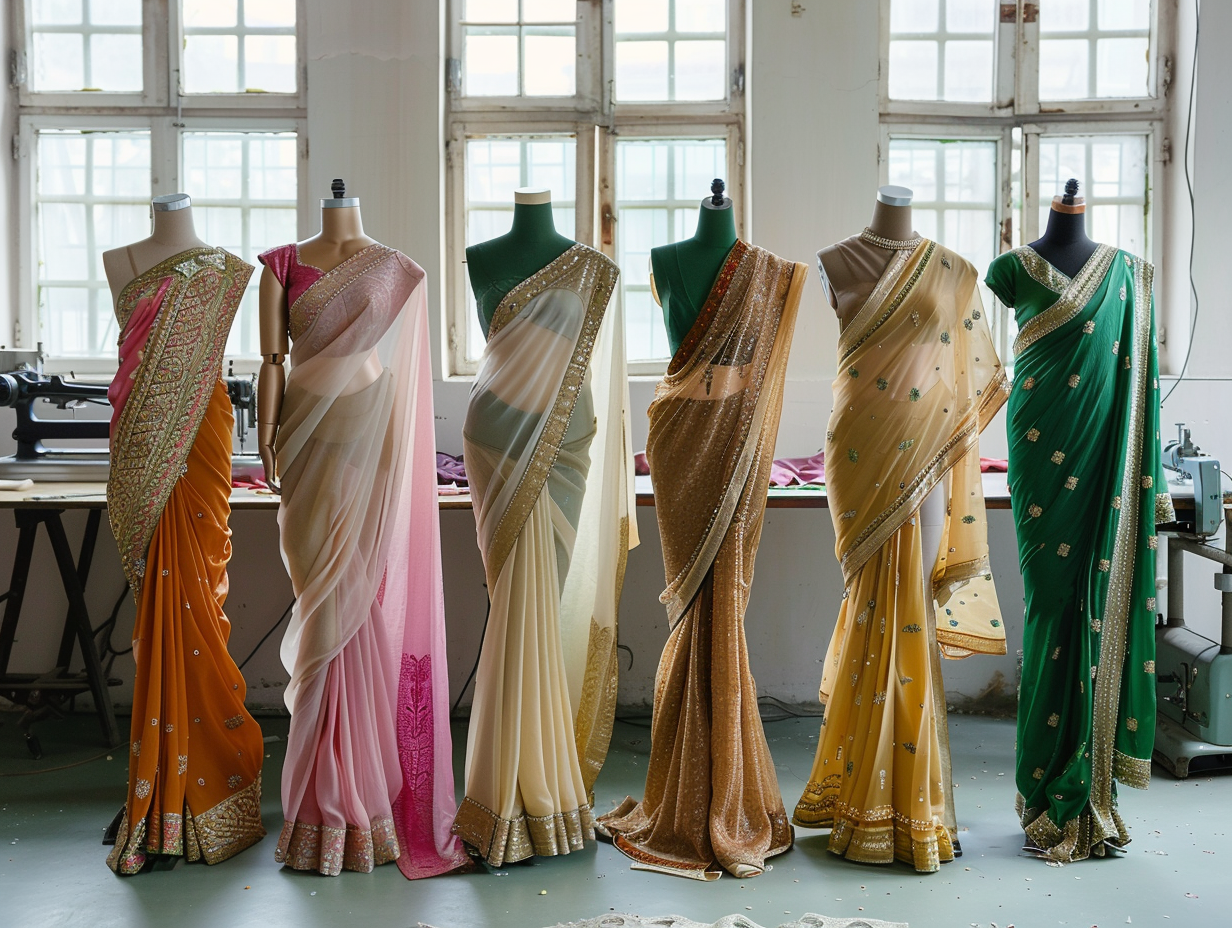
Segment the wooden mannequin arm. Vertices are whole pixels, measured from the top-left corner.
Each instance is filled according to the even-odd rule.
[[[257,401],[258,413],[258,446],[264,467],[266,480],[272,489],[277,490],[277,476],[274,449],[280,417],[286,377],[283,362],[289,350],[288,311],[285,289],[268,267],[263,270],[259,288],[259,319],[260,349],[263,361],[258,377]]]

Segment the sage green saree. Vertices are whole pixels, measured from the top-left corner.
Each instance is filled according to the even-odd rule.
[[[1116,781],[1141,789],[1148,786],[1156,710],[1154,653],[1156,525],[1175,518],[1161,468],[1157,353],[1151,291],[1153,268],[1146,261],[1101,244],[1075,278],[1068,278],[1027,246],[1002,255],[991,265],[985,282],[1007,306],[1014,307],[1020,331],[1014,345],[1015,375],[1008,408],[1009,476],[1025,591],[1024,662],[1017,723],[1016,780],[1020,820],[1029,840],[1051,859],[1065,863],[1124,846],[1131,839],[1116,804]]]

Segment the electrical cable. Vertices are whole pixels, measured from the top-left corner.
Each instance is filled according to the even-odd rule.
[[[112,753],[114,749],[110,748],[94,756],[75,762],[48,768],[34,770],[0,773],[0,778],[21,777],[55,772],[79,766],[99,760]]]
[[[488,598],[484,622],[480,638],[480,645],[477,651],[474,663],[450,711],[450,719],[456,713],[462,699],[471,683],[475,678],[482,653],[482,646],[490,615],[491,602]],[[487,588],[485,583],[485,595]]]
[[[239,664],[237,669],[241,670],[252,658],[273,633],[290,614],[295,603],[294,598],[276,622],[265,634],[244,660]]]
[[[1200,34],[1200,4],[1195,7],[1194,57],[1192,64],[1184,152],[1184,171],[1190,207],[1191,233],[1188,268],[1190,287],[1193,304],[1193,311],[1190,322],[1191,326],[1185,358],[1176,380],[1162,399],[1161,406],[1167,401],[1185,376],[1190,358],[1195,337],[1200,304],[1193,271],[1196,236],[1195,200],[1189,162],[1193,115],[1195,107],[1194,93],[1196,85],[1196,75],[1198,60],[1198,41]]]

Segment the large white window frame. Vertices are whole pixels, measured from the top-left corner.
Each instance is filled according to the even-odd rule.
[[[18,98],[18,133],[12,144],[17,163],[17,204],[9,219],[12,230],[33,229],[38,133],[45,130],[142,130],[150,132],[151,196],[183,191],[182,183],[181,134],[193,131],[268,132],[295,132],[297,137],[297,236],[309,235],[308,152],[306,97],[306,23],[305,0],[296,1],[297,89],[293,94],[260,93],[180,95],[178,78],[182,38],[179,0],[142,0],[143,25],[144,89],[139,95],[91,91],[66,93],[33,91],[28,87],[29,0],[16,0],[11,9],[15,36],[23,37],[14,57],[13,72]],[[18,239],[18,303],[8,316],[10,336],[0,334],[0,343],[31,349],[38,346],[40,335],[38,312],[38,245],[35,235],[21,234]],[[65,357],[52,354],[46,345],[45,370],[100,378],[114,374],[117,362],[112,358]],[[261,363],[258,356],[228,357],[237,373],[255,373]]]
[[[726,139],[728,196],[733,200],[738,233],[743,234],[745,203],[744,129],[745,0],[727,0],[727,98],[714,101],[641,102],[620,103],[615,100],[615,41],[614,0],[580,0],[577,4],[577,77],[574,97],[465,97],[462,92],[461,60],[464,24],[460,17],[465,0],[449,0],[449,45],[446,88],[446,268],[442,334],[446,377],[473,377],[478,363],[468,357],[466,340],[470,327],[465,258],[466,231],[465,142],[469,137],[572,134],[577,141],[575,230],[558,230],[615,258],[616,242],[615,142],[619,137],[679,139],[720,137]],[[629,363],[630,375],[657,376],[663,374],[667,361],[648,361]]]
[[[1058,136],[1140,135],[1146,138],[1147,162],[1145,194],[1148,208],[1143,258],[1180,267],[1189,244],[1166,232],[1183,224],[1175,216],[1180,205],[1162,200],[1158,193],[1172,185],[1165,182],[1165,174],[1177,166],[1184,138],[1172,139],[1172,66],[1177,56],[1177,0],[1151,0],[1151,50],[1147,97],[1040,102],[1038,98],[1039,39],[1038,4],[1024,0],[1002,0],[995,33],[994,100],[990,103],[891,100],[889,94],[890,0],[881,0],[881,140],[879,156],[881,183],[888,182],[890,140],[897,138],[941,140],[996,140],[997,152],[999,252],[1036,239],[1043,233],[1038,212],[1058,191],[1040,189],[1039,144],[1041,137]],[[1012,312],[998,303],[990,307],[1000,355],[1007,364],[1011,363]],[[1021,133],[1020,188],[1015,202],[1013,159],[1015,129]],[[1166,272],[1156,274],[1156,294],[1166,290]],[[1176,308],[1174,325],[1187,318],[1188,306]]]

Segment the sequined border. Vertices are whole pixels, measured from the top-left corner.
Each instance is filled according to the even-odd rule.
[[[749,249],[748,245],[738,238],[727,256],[703,306],[671,360],[666,373],[670,375],[677,373],[693,355],[697,346],[708,331],[712,321],[729,289],[737,268]]]
[[[1111,246],[1100,244],[1082,269],[1052,306],[1027,321],[1020,330],[1013,344],[1013,352],[1016,357],[1039,340],[1077,317],[1090,300],[1106,276],[1118,250]]]
[[[1028,245],[1013,249],[1011,253],[1015,255],[1026,272],[1031,278],[1044,287],[1058,294],[1063,294],[1065,290],[1072,282],[1071,278],[1056,268]]]
[[[285,822],[275,851],[275,860],[294,870],[315,871],[328,876],[335,876],[346,870],[357,872],[372,872],[375,867],[398,859],[401,852],[392,816],[380,816],[373,819],[367,827],[350,824],[340,827],[300,822]]]
[[[938,243],[924,238],[916,251],[910,253],[910,257],[916,259],[916,265],[894,299],[885,307],[876,321],[869,324],[865,316],[868,311],[880,305],[880,301],[874,303],[873,299],[882,288],[880,284],[874,290],[866,304],[840,336],[840,366],[869,338],[880,328],[901,305],[911,292],[930,262]],[[886,278],[898,277],[887,268]],[[853,338],[852,333],[861,332],[858,338]],[[889,268],[896,267],[893,259]],[[905,255],[906,251],[895,253]],[[901,265],[897,270],[901,272]]]
[[[467,796],[459,806],[452,832],[478,851],[489,864],[497,867],[536,856],[559,856],[583,849],[585,839],[594,840],[595,822],[590,805],[583,803],[578,809],[560,812],[545,816],[531,816],[524,813],[510,819],[503,818]]]
[[[391,255],[397,254],[396,250],[380,243],[374,243],[361,249],[325,273],[302,292],[289,308],[289,333],[292,341],[297,341],[310,329],[315,321],[334,298],[354,280],[364,275]]]

